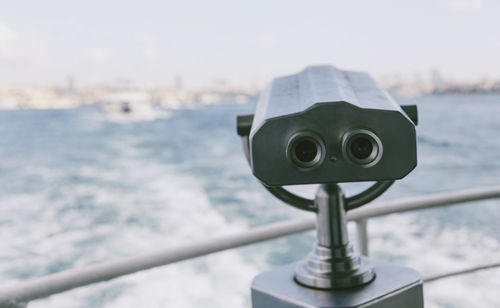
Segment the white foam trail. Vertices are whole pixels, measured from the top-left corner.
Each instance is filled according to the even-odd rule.
[[[41,275],[45,269],[53,267],[60,271],[61,262],[68,262],[69,267],[79,267],[90,263],[104,261],[172,247],[190,240],[198,240],[243,230],[245,225],[228,224],[223,216],[214,209],[203,188],[195,178],[174,173],[169,167],[147,162],[117,158],[106,171],[90,166],[82,166],[78,174],[98,178],[102,182],[120,183],[129,186],[129,190],[101,187],[99,183],[80,183],[65,186],[64,194],[50,202],[50,188],[45,194],[29,195],[12,195],[1,200],[0,214],[4,214],[12,222],[10,227],[3,227],[0,256],[9,261],[0,263],[0,270],[14,269],[27,271],[27,275]],[[195,307],[203,303],[203,307],[245,306],[248,301],[250,281],[257,272],[256,267],[246,263],[236,250],[137,274],[104,284],[87,287],[34,302],[29,307]],[[133,154],[134,150],[122,145],[122,151]],[[53,176],[49,169],[46,176]],[[9,284],[16,284],[11,280]]]

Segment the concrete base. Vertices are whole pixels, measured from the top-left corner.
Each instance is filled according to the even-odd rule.
[[[321,290],[305,287],[297,283],[294,278],[297,262],[259,275],[252,281],[252,308],[297,308],[301,307],[308,308],[348,308],[352,307],[367,308],[423,308],[423,294],[422,281],[418,273],[412,269],[379,261],[372,261],[375,267],[376,278],[371,283],[358,287],[336,290]]]

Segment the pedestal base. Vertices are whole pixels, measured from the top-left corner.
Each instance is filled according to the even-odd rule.
[[[321,290],[305,287],[297,283],[294,278],[297,262],[259,275],[252,281],[252,308],[259,308],[345,308],[357,307],[362,308],[423,308],[423,291],[421,278],[417,272],[408,268],[379,261],[373,261],[376,277],[371,283],[358,287],[336,290]]]

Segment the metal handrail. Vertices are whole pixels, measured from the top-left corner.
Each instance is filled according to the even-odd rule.
[[[216,238],[202,242],[183,245],[176,248],[115,261],[92,265],[79,269],[73,269],[23,282],[11,287],[1,288],[0,293],[0,307],[21,307],[22,303],[45,297],[79,287],[112,279],[144,270],[177,262],[208,254],[268,240],[314,229],[315,225],[315,217],[307,217],[256,228],[240,233]],[[367,224],[367,219],[379,216],[416,210],[495,198],[500,198],[500,186],[490,187],[435,194],[389,202],[378,203],[348,212],[348,219],[357,223],[359,231],[363,232],[359,238],[366,242],[360,244],[367,254],[368,249]]]
[[[486,187],[449,192],[433,194],[423,196],[407,198],[389,202],[376,203],[348,213],[348,219],[355,221],[356,225],[358,240],[358,248],[363,255],[368,255],[368,238],[367,219],[397,213],[401,213],[415,210],[453,205],[467,202],[499,198],[500,186],[493,186],[491,187]]]
[[[485,265],[477,266],[452,272],[430,276],[423,279],[424,283],[427,283],[446,278],[466,274],[473,273],[484,270],[496,268],[500,267],[500,262],[497,262],[488,264]]]
[[[11,287],[1,288],[0,293],[0,307],[3,308],[6,303],[31,301],[82,286],[104,281],[141,271],[205,255],[276,238],[313,229],[315,225],[314,219],[307,218],[288,221],[257,228],[236,234],[218,237],[208,240],[181,245],[177,247],[143,255],[89,266],[79,269],[72,269],[23,282]]]

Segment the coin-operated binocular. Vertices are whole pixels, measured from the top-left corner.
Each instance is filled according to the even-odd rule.
[[[367,73],[341,70],[331,66],[311,66],[297,74],[274,79],[261,96],[254,115],[238,116],[238,134],[242,137],[245,153],[253,173],[274,196],[292,206],[317,213],[317,240],[312,252],[303,261],[256,276],[252,285],[252,302],[254,308],[323,307],[391,307],[423,308],[422,282],[418,274],[410,269],[368,259],[356,252],[348,239],[346,216],[346,211],[359,207],[375,199],[388,189],[395,181],[407,175],[417,164],[415,127],[417,123],[417,106],[399,106]],[[303,198],[292,193],[281,186],[298,184],[321,184],[314,200]],[[369,189],[346,199],[338,182],[376,181]]]

